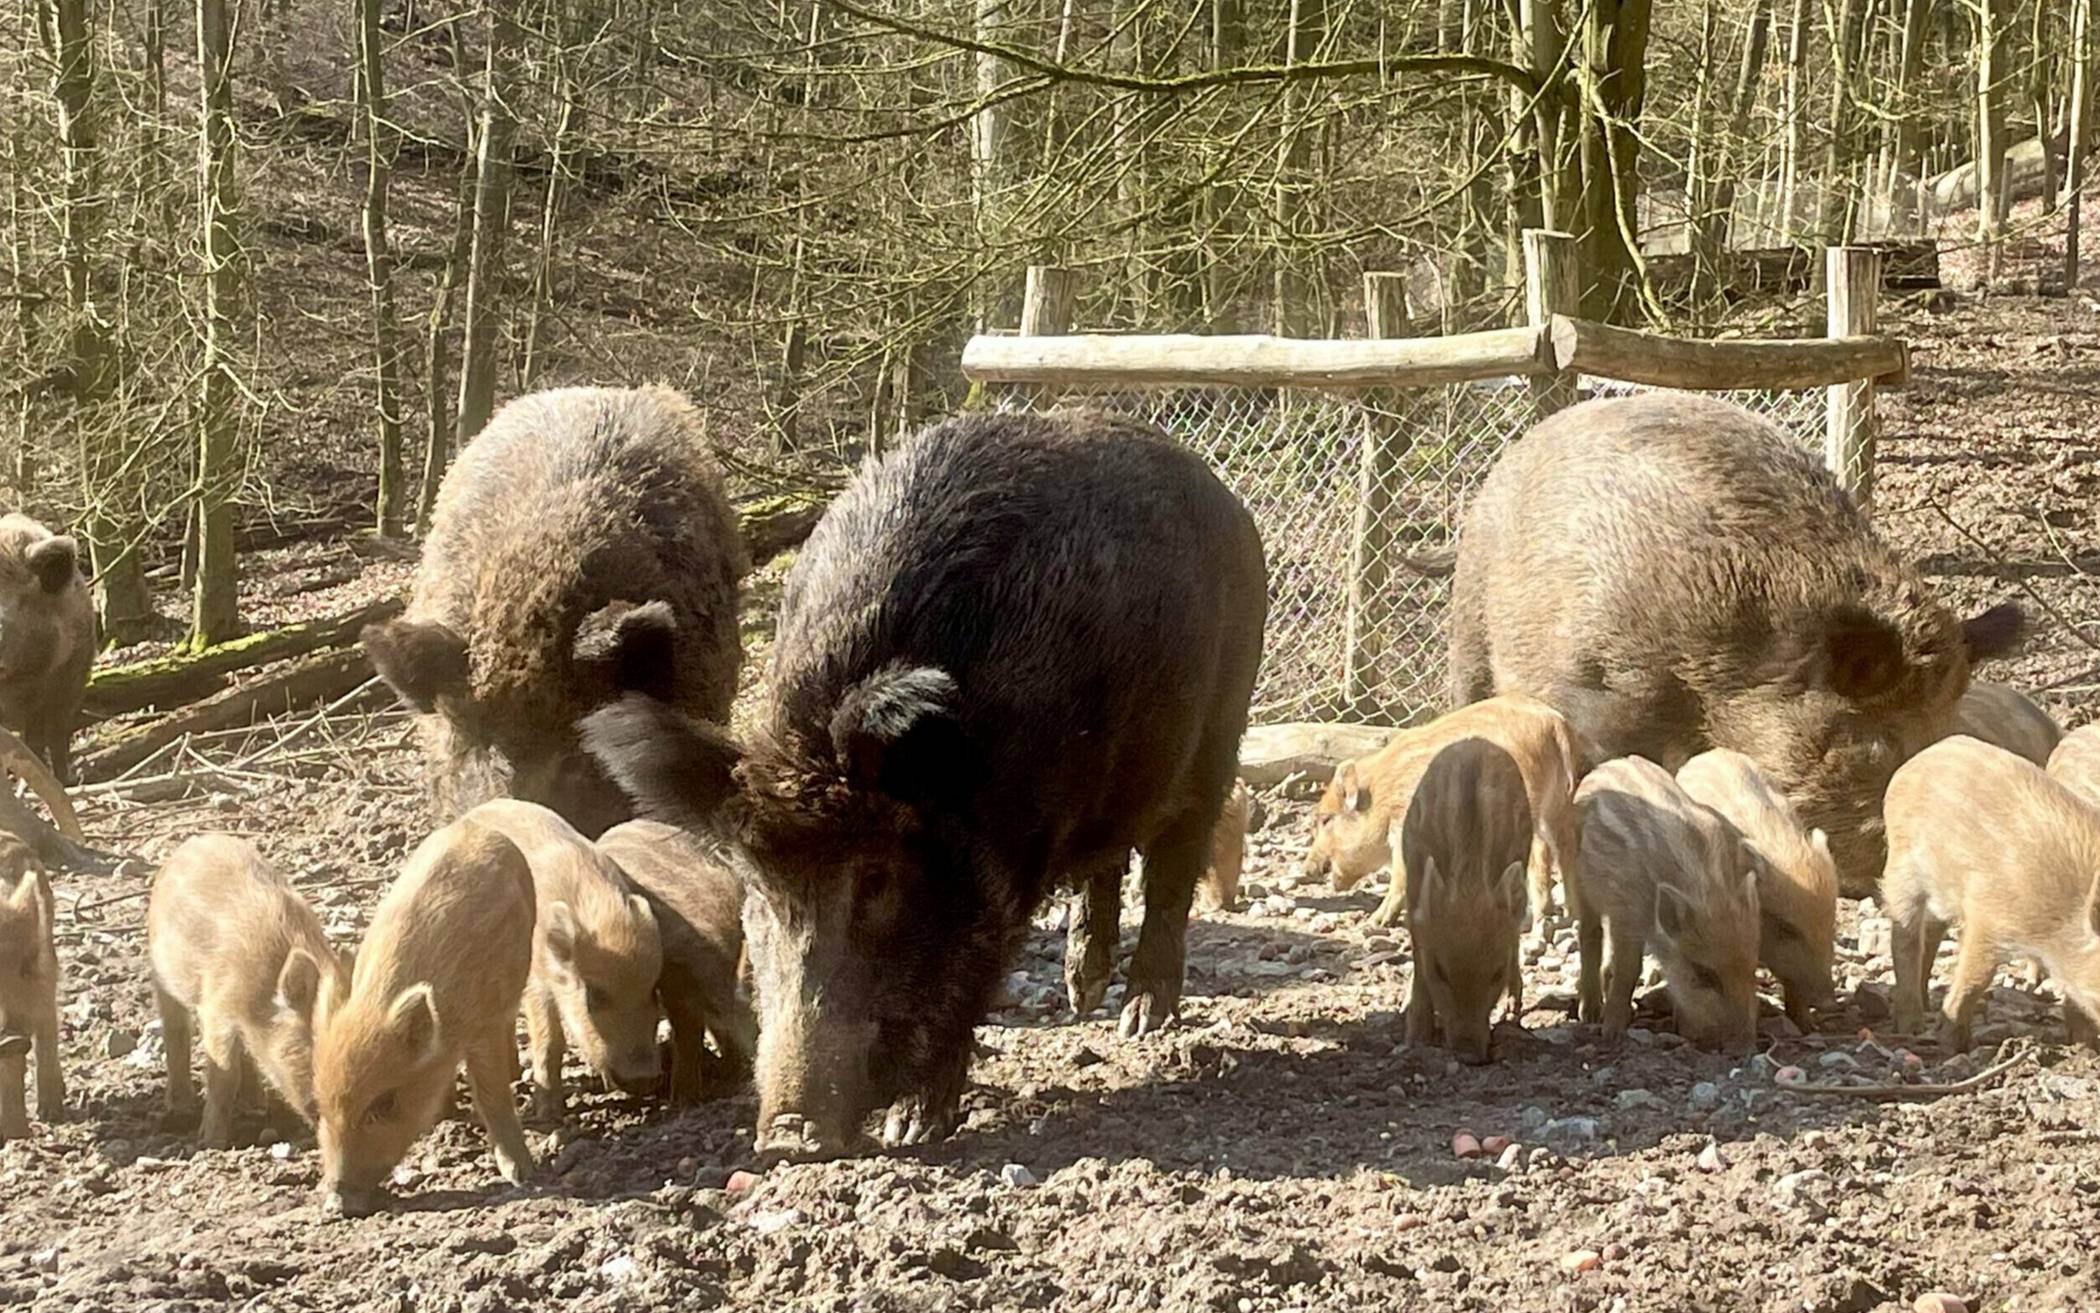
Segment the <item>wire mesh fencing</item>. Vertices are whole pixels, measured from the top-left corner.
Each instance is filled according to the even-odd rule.
[[[1511,378],[1463,385],[1356,393],[1229,387],[1112,391],[1043,389],[1013,394],[1000,403],[1011,409],[1094,406],[1147,419],[1206,457],[1253,514],[1263,537],[1269,573],[1269,605],[1263,664],[1254,696],[1254,723],[1343,719],[1402,725],[1435,716],[1447,705],[1445,615],[1451,586],[1446,568],[1465,504],[1505,446],[1538,418],[1530,379]],[[1819,390],[1715,393],[1765,415],[1820,451],[1825,423],[1825,395]],[[1651,389],[1609,380],[1584,379],[1582,395],[1622,395]]]

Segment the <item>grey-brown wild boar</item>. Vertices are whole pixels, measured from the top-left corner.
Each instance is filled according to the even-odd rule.
[[[1505,995],[1522,999],[1518,939],[1530,920],[1526,872],[1534,831],[1531,804],[1518,763],[1505,748],[1482,738],[1465,738],[1438,751],[1423,772],[1401,826],[1401,847],[1414,965],[1406,1022],[1410,1044],[1429,1043],[1438,1038],[1468,1063],[1483,1063],[1489,1059],[1493,1010]]]
[[[1062,876],[1086,891],[1067,944],[1068,987],[1084,1000],[1106,988],[1129,852],[1144,857],[1145,918],[1128,971],[1122,1030],[1135,1035],[1169,1024],[1180,1004],[1188,912],[1233,775],[1261,648],[1266,602],[1263,551],[1251,516],[1200,458],[1150,426],[1102,414],[979,415],[937,424],[867,464],[818,525],[787,581],[761,731],[745,746],[641,696],[591,718],[584,739],[648,813],[715,834],[746,889],[744,923],[761,1018],[756,1070],[759,1148],[768,1153],[823,1157],[855,1146],[866,1114],[887,1106],[886,1143],[919,1144],[953,1129],[977,1023],[986,1013],[1037,907]]]
[[[2038,766],[2045,766],[2064,733],[2052,717],[2023,693],[2009,685],[1974,680],[1957,705],[1954,732],[1975,738],[2018,755]]]
[[[1879,537],[1812,451],[1768,421],[1728,402],[1674,392],[1591,401],[1555,414],[1505,449],[1466,512],[1458,545],[1449,637],[1454,702],[1474,702],[1495,693],[1527,692],[1557,707],[1604,756],[1642,755],[1671,770],[1711,746],[1747,754],[1797,806],[1804,822],[1827,833],[1844,893],[1859,897],[1874,891],[1885,853],[1879,801],[1897,765],[1948,732],[1975,663],[2011,648],[2023,619],[2009,603],[1961,621]]]
[[[314,1081],[325,1210],[355,1215],[379,1205],[392,1170],[442,1112],[464,1063],[473,1110],[488,1132],[499,1170],[512,1183],[530,1177],[535,1165],[511,1094],[518,1072],[517,1019],[533,953],[534,893],[531,868],[515,844],[490,828],[460,820],[439,830],[418,846],[376,908],[345,991],[324,980],[315,1015]]]
[[[693,835],[672,825],[637,819],[612,828],[598,840],[598,850],[618,865],[652,907],[662,942],[662,968],[655,990],[672,1032],[669,1096],[673,1104],[688,1104],[732,1090],[748,1078],[757,1041],[757,1022],[743,978],[742,890],[733,874],[713,858]]]
[[[576,746],[577,719],[628,690],[645,692],[704,720],[725,718],[736,688],[740,654],[738,591],[749,561],[699,420],[686,399],[666,388],[569,388],[529,395],[504,406],[446,474],[406,615],[366,630],[363,641],[379,673],[419,713],[441,814],[449,818],[486,799],[505,794],[549,805],[590,838],[631,814],[625,800]]]
[[[0,515],[0,725],[18,732],[33,752],[46,761],[61,784],[72,783],[70,740],[77,721],[95,651],[94,612],[74,538],[54,534],[26,515]]]
[[[463,818],[504,835],[523,852],[532,870],[537,905],[533,964],[524,999],[537,1116],[558,1117],[566,1110],[561,1068],[567,1040],[606,1083],[633,1094],[653,1090],[659,1076],[656,987],[662,964],[660,932],[650,903],[631,887],[621,868],[551,809],[520,800],[498,799],[477,806]]]
[[[32,1049],[36,1062],[37,1115],[48,1123],[62,1117],[65,1088],[59,1060],[58,965],[54,944],[55,903],[48,877],[28,847],[11,836],[0,834],[0,1142],[29,1135],[26,1094],[27,1062]]]
[[[1576,914],[1580,955],[1579,1009],[1583,1021],[1600,1021],[1607,1039],[1618,1039],[1628,1029],[1645,953],[1652,949],[1661,968],[1679,1032],[1701,1048],[1746,1051],[1756,1038],[1759,919],[1757,856],[1733,826],[1710,808],[1688,796],[1669,773],[1641,757],[1606,762],[1589,773],[1574,795],[1580,841],[1577,858],[1565,876],[1571,907]]]
[[[1896,772],[1886,799],[1890,852],[1881,892],[1891,918],[1896,987],[1891,999],[1896,1031],[1915,1035],[1922,1026],[1932,965],[1948,926],[1959,926],[1958,953],[1940,1013],[1939,1041],[1954,1050],[1969,1047],[1971,1023],[1998,967],[2015,958],[2035,959],[2066,995],[2066,1022],[2074,1039],[2092,1041],[2092,1018],[2100,1016],[2100,813],[2025,758],[1973,738],[1957,735],[1920,753]]]
[[[1829,1010],[1832,1000],[1835,923],[1838,892],[1836,872],[1824,832],[1805,829],[1793,807],[1746,755],[1716,748],[1691,758],[1677,773],[1678,784],[1692,797],[1726,818],[1759,854],[1759,960],[1780,981],[1788,1017],[1806,1029],[1815,1013]]]
[[[167,1076],[166,1107],[171,1116],[184,1117],[197,1106],[190,1080],[191,1039],[202,1038],[205,1075],[199,1141],[207,1148],[228,1148],[245,1071],[252,1067],[288,1108],[310,1124],[317,1120],[313,1089],[313,1025],[315,1004],[325,978],[340,992],[348,984],[347,971],[312,910],[248,841],[227,834],[195,835],[178,846],[153,877],[147,913],[148,952],[166,1047]]]

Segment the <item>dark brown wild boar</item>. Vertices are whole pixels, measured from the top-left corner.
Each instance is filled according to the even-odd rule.
[[[1251,515],[1198,457],[1149,426],[1101,414],[975,416],[936,424],[865,467],[816,528],[786,586],[762,731],[745,747],[642,696],[591,717],[584,740],[648,813],[714,833],[745,887],[744,924],[761,1018],[756,1068],[759,1149],[798,1157],[838,1154],[859,1142],[865,1114],[887,1106],[884,1139],[893,1146],[939,1139],[954,1126],[973,1040],[1037,907],[1062,877],[1085,891],[1067,946],[1068,984],[1083,998],[1106,988],[1129,852],[1144,856],[1145,918],[1128,974],[1121,1028],[1128,1036],[1167,1025],[1180,1006],[1188,912],[1232,778],[1261,648],[1266,599],[1262,548]]]
[[[1458,548],[1449,637],[1454,700],[1463,704],[1508,691],[1533,694],[1559,709],[1605,756],[1642,755],[1671,770],[1710,746],[1746,753],[1798,807],[1804,824],[1826,831],[1845,894],[1872,894],[1886,851],[1879,802],[1893,772],[1906,758],[1948,733],[1975,662],[2010,649],[2023,623],[2017,607],[2002,604],[1964,623],[1936,599],[1919,574],[1883,543],[1815,455],[1771,423],[1729,402],[1671,392],[1587,402],[1551,417],[1505,449],[1466,513]]]
[[[364,642],[379,672],[423,719],[439,810],[448,819],[491,797],[508,795],[548,805],[590,838],[630,814],[625,800],[576,747],[577,719],[626,691],[643,691],[702,719],[726,718],[741,662],[737,591],[749,562],[699,420],[682,395],[654,387],[637,389],[570,388],[534,394],[506,404],[447,473],[406,616],[365,630]]]
[[[26,515],[0,515],[0,725],[18,732],[35,754],[46,761],[61,784],[71,784],[70,739],[79,714],[95,650],[93,605],[79,567],[76,540],[53,534]]]

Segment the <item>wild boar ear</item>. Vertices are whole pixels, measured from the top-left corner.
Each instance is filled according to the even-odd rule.
[[[675,693],[676,619],[668,603],[658,600],[639,605],[618,601],[589,614],[577,627],[571,652],[578,665],[602,675],[617,691],[641,693],[669,702]]]
[[[54,536],[41,540],[26,553],[26,562],[45,593],[55,594],[63,592],[79,578],[77,541],[69,536]]]
[[[1823,861],[1834,863],[1827,833],[1820,827],[1811,828],[1809,836],[1811,847]]]
[[[1500,874],[1496,887],[1496,896],[1503,907],[1509,910],[1512,920],[1520,934],[1530,928],[1531,915],[1526,878],[1526,863],[1520,861],[1510,863]]]
[[[397,620],[365,627],[360,638],[378,673],[410,707],[425,714],[434,711],[440,696],[464,694],[468,686],[470,670],[467,642],[457,632],[444,624]]]
[[[705,828],[736,791],[734,772],[742,751],[722,730],[686,716],[663,701],[632,692],[579,721],[582,745],[601,765],[643,815],[693,830]]]
[[[917,801],[928,795],[939,778],[952,777],[964,767],[960,759],[959,687],[951,674],[933,666],[907,667],[897,663],[878,671],[851,687],[840,700],[828,727],[839,765],[854,785],[891,794],[906,801]]]
[[[280,971],[277,986],[277,1005],[281,1010],[304,1017],[312,1017],[321,983],[321,973],[318,961],[303,948],[293,948],[288,954]]]
[[[1902,636],[1895,627],[1877,615],[1860,608],[1845,607],[1827,617],[1821,661],[1820,680],[1840,696],[1852,701],[1865,701],[1885,692],[1900,680],[1905,668]]]
[[[567,902],[556,900],[545,908],[546,924],[544,930],[544,939],[549,958],[563,977],[573,975],[577,932],[573,910]]]
[[[387,1023],[394,1035],[415,1055],[418,1063],[432,1061],[438,1056],[441,1046],[440,1024],[434,1001],[434,992],[428,982],[419,982],[397,994],[388,1010]]]
[[[643,895],[636,893],[629,895],[628,899],[631,913],[639,923],[646,924],[653,929],[657,928],[653,907]]]
[[[1440,901],[1443,891],[1444,878],[1433,856],[1424,859],[1420,872],[1410,871],[1407,876],[1408,911],[1410,920],[1420,923],[1434,919],[1432,911]]]
[[[1668,884],[1659,884],[1656,889],[1655,928],[1660,938],[1666,942],[1673,943],[1682,937],[1693,922],[1693,912],[1689,902],[1679,890]]]
[[[2007,655],[2023,635],[2025,619],[2022,609],[2015,603],[2000,603],[1962,622],[1963,642],[1972,663]]]
[[[2088,924],[2095,936],[2100,936],[2100,880],[2096,880],[2088,894],[2086,910]]]
[[[1357,812],[1368,810],[1371,804],[1371,791],[1354,762],[1346,762],[1337,770],[1336,783],[1341,795],[1343,810]]]

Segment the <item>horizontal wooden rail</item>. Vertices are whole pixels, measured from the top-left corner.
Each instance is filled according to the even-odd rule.
[[[1540,373],[1548,367],[1542,331],[1529,326],[1439,337],[1323,340],[1263,336],[976,336],[966,344],[961,363],[965,376],[980,383],[1127,387],[1202,386],[1368,388],[1439,385]]]
[[[1763,389],[1807,389],[1871,379],[1880,384],[1900,386],[1908,381],[1908,350],[1903,340],[1881,335],[1834,338],[1743,340],[1691,340],[1612,326],[1559,314],[1550,323],[1554,364],[1589,375],[1657,387],[1712,390]]]

